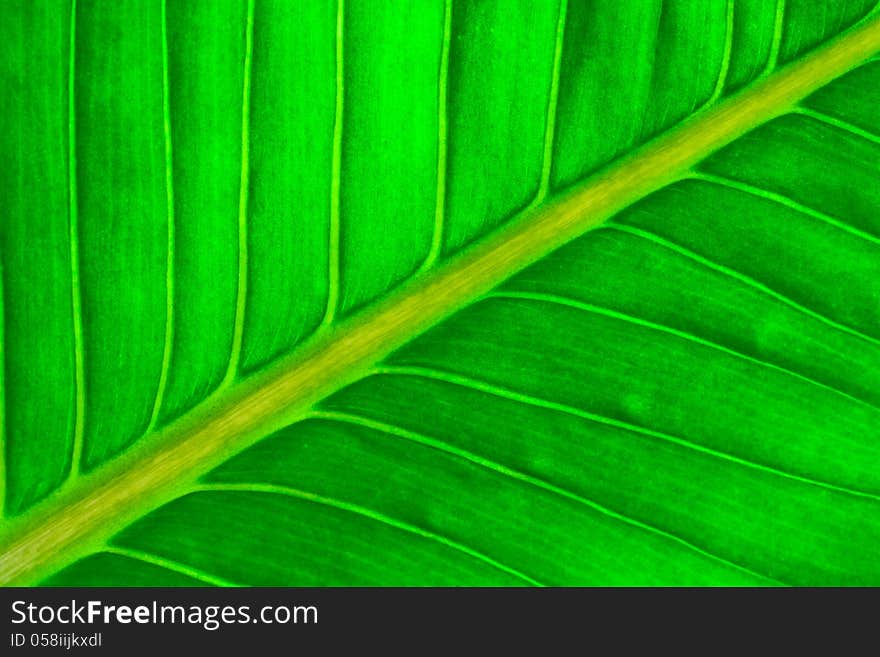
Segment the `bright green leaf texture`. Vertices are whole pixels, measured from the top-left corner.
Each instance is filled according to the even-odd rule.
[[[519,218],[533,213],[614,163],[639,160],[642,146],[739,98],[880,18],[873,0],[376,0],[5,0],[0,7],[0,138],[4,164],[0,210],[3,517],[0,544],[60,521],[106,467],[136,472],[141,448],[170,427],[200,425],[232,392],[311,345],[340,339],[402,285],[427,285],[436,272]],[[601,225],[530,263],[485,295],[449,301],[451,314],[288,418],[135,508],[104,508],[105,528],[42,565],[29,564],[23,584],[88,585],[880,585],[880,60],[867,55],[771,118],[732,138]]]

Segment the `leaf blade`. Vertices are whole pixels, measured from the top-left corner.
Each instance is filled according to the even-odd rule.
[[[183,451],[155,452],[144,461],[158,467],[151,483],[180,474],[179,468],[188,465],[203,470],[214,460],[244,446],[256,437],[252,417],[241,417],[240,408],[232,409],[243,401],[260,415],[277,413],[289,401],[281,399],[290,389],[298,391],[302,409],[323,394],[346,382],[345,377],[354,378],[359,372],[339,367],[326,372],[314,365],[315,361],[329,364],[330,356],[343,356],[343,365],[347,366],[363,357],[363,368],[397,345],[388,341],[388,328],[399,330],[397,340],[401,343],[455,308],[442,305],[450,301],[449,291],[459,294],[456,303],[460,305],[490,288],[497,282],[580,232],[591,224],[579,223],[582,206],[588,206],[593,221],[604,219],[637,198],[666,183],[710,151],[719,147],[755,123],[761,122],[784,110],[795,99],[811,90],[810,85],[821,84],[823,75],[833,77],[865,56],[864,51],[873,52],[875,35],[866,41],[849,41],[858,45],[847,53],[852,59],[835,59],[833,46],[824,50],[825,59],[808,59],[790,68],[781,75],[753,88],[753,95],[745,94],[735,103],[728,103],[708,112],[655,143],[637,156],[633,157],[593,180],[594,185],[580,196],[576,190],[556,204],[528,214],[512,227],[455,260],[433,275],[424,275],[380,309],[369,315],[365,323],[373,322],[374,339],[366,339],[370,332],[362,334],[363,344],[343,333],[354,324],[340,326],[325,344],[327,352],[313,345],[313,369],[298,372],[299,382],[290,387],[292,381],[281,376],[274,382],[269,375],[247,383],[237,390],[223,393],[211,402],[219,405],[228,404],[225,417],[222,413],[194,432],[203,442],[189,441]],[[133,488],[124,492],[129,501],[145,505],[139,494],[152,489],[143,482],[129,480]],[[798,82],[798,76],[791,71],[799,71],[810,83],[791,89],[779,84],[780,80]],[[241,430],[245,432],[232,449],[222,441]],[[667,165],[670,149],[674,156],[672,160],[679,171],[670,173],[660,165]],[[71,527],[59,528],[56,538],[67,542],[72,537],[63,535]],[[305,374],[318,373],[326,379],[315,383]],[[360,352],[353,355],[344,352],[353,342]],[[333,349],[333,338],[350,341]],[[165,433],[169,442],[181,425]],[[766,95],[749,106],[749,101],[761,96],[754,91],[759,89]],[[691,149],[690,153],[675,152],[682,144]],[[717,132],[699,133],[710,124]],[[268,398],[260,394],[261,385],[271,394]],[[410,313],[402,318],[397,316],[403,307]],[[261,417],[262,430],[272,423]],[[430,303],[428,296],[438,295],[439,302]],[[853,33],[863,37],[866,30],[862,28]],[[91,518],[94,523],[105,522],[106,518]],[[419,301],[414,303],[408,294],[418,297]],[[528,244],[537,238],[538,246]],[[436,315],[425,314],[426,307]],[[161,460],[170,458],[172,466]],[[805,62],[813,63],[813,68],[806,67]],[[327,387],[316,391],[315,385]],[[490,263],[493,271],[486,273]],[[504,262],[509,255],[512,262]],[[469,280],[473,273],[477,280]],[[817,60],[825,66],[816,66]]]

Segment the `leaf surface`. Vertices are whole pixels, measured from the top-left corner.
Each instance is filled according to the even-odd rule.
[[[880,68],[880,20],[871,2],[746,1],[674,3],[438,2],[393,8],[326,2],[78,2],[10,3],[4,9],[2,144],[10,163],[0,235],[3,302],[3,518],[0,580],[14,583],[161,585],[572,585],[859,585],[880,583],[876,546],[880,538]]]

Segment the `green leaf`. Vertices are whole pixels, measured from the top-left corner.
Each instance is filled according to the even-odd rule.
[[[880,575],[880,147],[880,15],[870,1],[741,0],[681,2],[444,1],[404,3],[230,1],[16,2],[2,6],[2,148],[8,162],[0,235],[3,519],[0,535],[0,583],[130,585],[878,585]]]

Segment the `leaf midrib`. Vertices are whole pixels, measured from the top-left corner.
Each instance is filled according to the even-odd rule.
[[[791,110],[803,97],[863,62],[880,49],[880,16],[874,15],[807,56],[752,85],[722,103],[702,111],[564,193],[539,206],[529,207],[500,229],[431,271],[421,272],[381,302],[319,334],[270,367],[213,396],[181,418],[144,440],[110,463],[52,494],[25,516],[9,522],[1,535],[6,549],[0,557],[1,585],[30,583],[96,549],[128,523],[189,489],[203,473],[264,437],[269,432],[302,417],[314,403],[364,375],[385,356],[456,311],[483,296],[508,277],[597,225],[641,198],[685,176],[693,165],[749,130]]]

